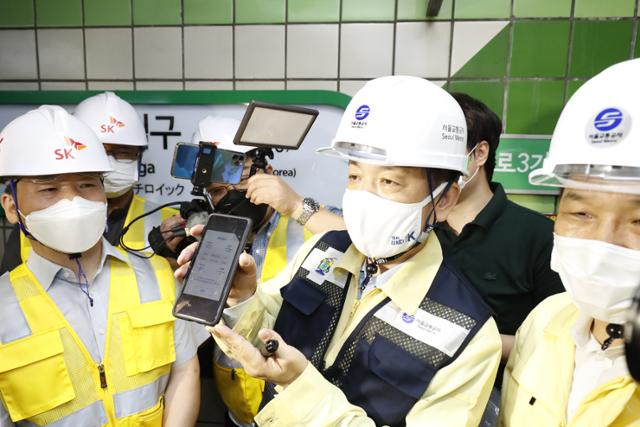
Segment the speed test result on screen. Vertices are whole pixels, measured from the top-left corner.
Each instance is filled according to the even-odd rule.
[[[219,214],[212,214],[209,218],[202,238],[192,261],[184,283],[183,289],[174,308],[174,316],[210,325],[218,322],[224,308],[238,265],[238,259],[244,248],[251,225],[251,219]]]

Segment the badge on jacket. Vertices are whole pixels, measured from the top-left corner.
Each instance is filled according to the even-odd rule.
[[[314,248],[302,264],[302,268],[308,271],[307,279],[312,281],[320,285],[324,282],[327,281],[341,288],[345,286],[348,276],[345,272],[340,270],[336,271],[335,267],[337,260],[345,254],[333,248],[329,248],[325,251]]]

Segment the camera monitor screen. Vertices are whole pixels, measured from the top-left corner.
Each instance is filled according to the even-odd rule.
[[[252,101],[246,111],[234,140],[235,144],[261,147],[292,149],[298,149],[319,114],[317,110],[294,106],[286,106]]]

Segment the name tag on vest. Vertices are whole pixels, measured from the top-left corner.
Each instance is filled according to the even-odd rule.
[[[409,336],[439,350],[450,357],[452,357],[462,344],[470,331],[456,324],[427,312],[419,308],[415,315],[411,316],[404,312],[396,305],[391,302],[375,312],[375,316]]]
[[[337,260],[345,254],[333,248],[328,248],[325,252],[315,247],[304,261],[301,267],[309,272],[306,278],[320,285],[324,282],[327,281],[343,289],[348,278],[348,274],[341,270],[337,271],[334,270]]]

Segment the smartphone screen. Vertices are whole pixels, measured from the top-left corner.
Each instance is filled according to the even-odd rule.
[[[216,301],[220,301],[226,279],[234,262],[234,257],[237,251],[239,244],[239,238],[235,233],[217,230],[207,230],[204,236],[201,240],[198,252],[198,256],[195,260],[189,276],[188,286],[185,286],[184,293],[203,298]]]
[[[171,173],[176,178],[185,179],[190,180],[193,174],[200,146],[193,144],[180,143],[176,145]]]
[[[185,279],[183,289],[174,307],[173,313],[177,317],[209,325],[216,324],[221,318],[238,264],[238,259],[243,250],[252,225],[249,218],[218,214],[212,214],[209,218],[202,238]]]
[[[212,166],[210,182],[232,184],[237,184],[240,182],[246,159],[245,154],[228,150],[221,149],[217,149],[214,154],[214,161]],[[176,145],[171,173],[175,178],[191,180],[197,160],[200,148],[197,144],[180,143]]]

